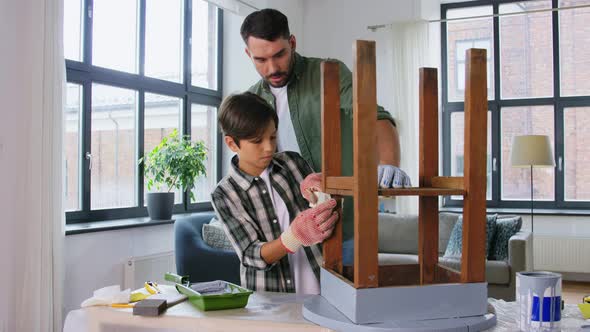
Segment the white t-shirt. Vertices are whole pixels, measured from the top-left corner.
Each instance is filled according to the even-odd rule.
[[[287,151],[292,151],[300,153],[300,150],[297,141],[293,125],[290,114],[288,100],[287,85],[279,88],[270,87],[271,91],[275,98],[275,104],[277,115],[279,120],[279,124],[277,132],[277,146],[278,152]]]
[[[314,274],[303,247],[292,254],[288,254],[289,262],[291,273],[295,281],[295,286],[296,294],[320,294],[320,288],[319,283]],[[277,191],[272,188],[269,177],[269,167],[259,176],[261,177],[267,185],[282,233],[290,224],[289,214],[285,203]]]

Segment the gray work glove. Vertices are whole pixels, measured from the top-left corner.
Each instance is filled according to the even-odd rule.
[[[411,186],[411,181],[408,175],[404,171],[397,167],[392,165],[378,165],[378,186],[381,188],[402,188]]]

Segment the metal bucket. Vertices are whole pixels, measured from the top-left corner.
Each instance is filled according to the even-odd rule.
[[[521,331],[561,331],[560,323],[561,317],[561,288],[562,278],[561,274],[551,272],[539,271],[537,272],[523,272],[517,273],[516,280],[516,294],[519,310],[519,327]]]

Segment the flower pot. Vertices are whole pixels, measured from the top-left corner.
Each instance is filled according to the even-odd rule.
[[[147,205],[148,213],[152,221],[153,220],[170,220],[172,216],[172,212],[174,204],[174,192],[157,192],[155,193],[147,193]]]

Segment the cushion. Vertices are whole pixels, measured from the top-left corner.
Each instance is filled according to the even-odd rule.
[[[234,250],[224,230],[223,225],[221,222],[214,218],[212,218],[209,224],[203,224],[202,231],[203,237],[203,241],[210,246],[216,248],[230,250]]]
[[[413,215],[409,216],[403,216],[385,213],[379,213],[379,224],[378,228],[379,236],[379,241],[378,248],[380,253],[391,253],[414,254],[418,254],[418,216]],[[444,255],[451,232],[460,215],[456,213],[445,213],[443,212],[439,214],[439,254]]]
[[[418,227],[417,216],[400,216],[393,214],[383,213],[379,213],[378,226],[378,246],[379,252],[388,253],[413,254],[417,254],[418,250]]]
[[[399,265],[414,264],[418,264],[418,256],[414,254],[404,254],[382,253],[378,253],[378,263],[381,267],[381,265]]]
[[[462,214],[441,212],[439,215],[439,254],[443,256],[447,247],[450,236],[455,225],[460,215]]]
[[[519,215],[514,217],[504,218],[498,218],[496,221],[496,230],[491,249],[488,258],[494,260],[508,260],[508,255],[509,239],[518,232],[520,231],[522,224],[522,219]]]
[[[463,216],[461,215],[454,226],[444,255],[445,258],[451,258],[460,259],[462,252],[462,232]],[[496,214],[492,215],[486,215],[486,258],[489,254],[489,249],[493,239],[494,235],[497,216]]]
[[[507,261],[490,261],[488,260],[485,265],[485,270],[486,280],[489,284],[506,285],[510,284],[510,267]],[[439,263],[444,266],[460,271],[461,269],[461,259],[441,257],[439,259]]]

